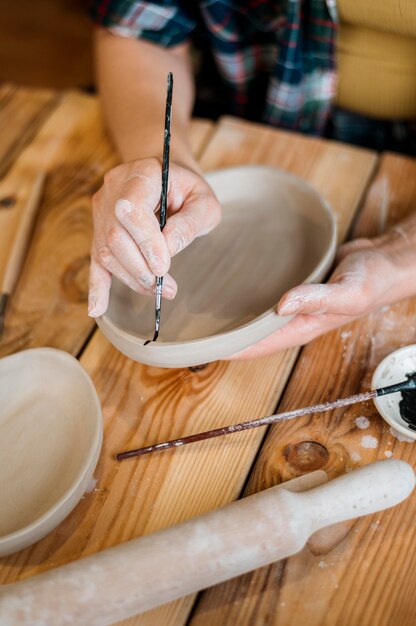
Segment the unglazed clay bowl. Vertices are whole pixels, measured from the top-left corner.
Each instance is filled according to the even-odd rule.
[[[178,293],[174,301],[163,301],[160,336],[157,342],[143,345],[154,333],[154,299],[138,294],[117,280],[113,279],[108,312],[96,321],[104,334],[114,346],[127,356],[145,364],[163,367],[181,367],[197,365],[228,357],[268,336],[290,320],[276,315],[276,305],[281,296],[290,288],[304,282],[317,282],[323,278],[332,264],[336,247],[336,223],[330,208],[315,190],[299,178],[274,168],[263,166],[244,166],[212,172],[206,176],[224,209],[221,224],[207,236],[199,238],[173,259],[170,272],[178,284]]]
[[[85,492],[91,479],[99,457],[102,441],[102,416],[100,404],[93,384],[88,375],[75,358],[63,351],[47,348],[40,348],[26,351],[0,359],[0,556],[15,552],[36,542],[57,526],[74,508]]]
[[[406,380],[406,375],[416,371],[416,345],[412,344],[399,349],[393,352],[383,359],[377,367],[373,375],[371,384],[373,389],[388,386]],[[401,416],[400,411],[399,404],[402,398],[401,393],[399,392],[389,395],[375,398],[374,403],[378,411],[385,420],[392,426],[394,430],[404,435],[408,438],[416,440],[416,431],[411,430]]]

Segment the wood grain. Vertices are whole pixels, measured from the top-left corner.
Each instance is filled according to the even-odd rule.
[[[90,196],[98,186],[104,171],[116,163],[114,153],[103,133],[103,126],[98,105],[94,98],[75,93],[68,93],[46,121],[34,139],[21,154],[0,184],[0,196],[16,197],[14,209],[2,217],[0,269],[4,269],[4,264],[9,252],[9,245],[17,231],[20,213],[39,169],[47,171],[46,187],[32,242],[16,292],[10,302],[0,354],[6,354],[24,348],[42,345],[58,347],[74,353],[81,348],[92,327],[92,322],[85,316],[91,228]]]
[[[0,122],[2,131],[0,135],[0,178],[3,177],[15,159],[34,136],[40,127],[59,100],[59,95],[55,92],[44,90],[35,91],[17,87],[10,84],[2,84],[0,88]],[[0,198],[0,211],[7,208],[7,204],[1,204],[4,198]]]
[[[238,624],[244,626],[263,624],[286,626],[305,623],[309,626],[326,625],[410,626],[416,619],[416,605],[412,591],[416,580],[413,522],[416,512],[416,499],[414,495],[394,509],[352,522],[335,526],[316,535],[302,552],[296,556],[211,589],[203,594],[190,622],[194,626]],[[295,422],[272,426],[244,492],[248,494],[321,467],[332,477],[366,463],[391,455],[416,465],[416,449],[414,444],[398,441],[371,403],[313,417],[301,418]],[[368,389],[374,367],[389,353],[400,346],[416,342],[416,298],[380,310],[365,318],[320,338],[303,349],[279,408],[285,410],[340,397]],[[374,236],[415,209],[416,187],[416,160],[386,154],[369,192],[363,212],[355,228],[355,236]],[[377,440],[376,449],[366,448],[362,438],[369,434]],[[361,430],[355,421],[360,415],[369,418],[369,428]]]
[[[302,136],[297,134],[269,129],[264,126],[227,117],[223,117],[219,125],[219,131],[207,147],[202,162],[204,169],[209,170],[244,164],[258,163],[275,166],[295,174],[306,180],[320,192],[334,210],[337,219],[339,242],[345,238],[353,216],[357,210],[377,162],[377,155],[373,152],[330,141]]]
[[[66,94],[30,144],[25,148],[0,184],[0,198],[13,198],[13,206],[6,211],[0,211],[0,276],[3,272],[10,252],[10,246],[18,229],[21,210],[27,200],[39,169],[47,171],[46,186],[32,242],[18,286],[8,308],[4,333],[0,347],[0,356],[23,349],[38,346],[57,347],[77,355],[94,328],[94,322],[86,316],[89,261],[92,227],[90,200],[92,194],[100,185],[104,173],[117,163],[117,157],[106,135],[99,105],[95,98],[74,92]],[[208,138],[211,126],[207,121],[196,121],[191,130],[192,145],[197,152]]]
[[[24,264],[27,251],[30,244],[33,229],[41,202],[44,187],[45,177],[45,173],[41,170],[36,179],[30,196],[27,205],[22,208],[19,224],[10,252],[3,278],[1,291],[9,296],[12,294],[19,278],[21,270]]]
[[[219,506],[237,497],[241,491],[264,435],[263,430],[242,433],[226,442],[216,440],[150,457],[118,464],[112,459],[115,451],[267,414],[274,409],[288,379],[298,353],[296,349],[254,362],[214,363],[197,371],[148,368],[127,359],[110,346],[100,333],[96,333],[84,351],[81,361],[93,378],[103,407],[105,426],[104,446],[96,473],[97,485],[57,530],[32,548],[3,560],[0,574],[4,582],[10,582],[139,535],[146,534]],[[343,238],[364,192],[377,160],[373,153],[334,144],[294,137],[262,127],[225,119],[213,136],[202,159],[204,168],[247,162],[272,163],[306,178],[329,199],[339,219],[339,238]],[[186,623],[195,597],[189,597],[123,623],[131,625],[178,625]]]

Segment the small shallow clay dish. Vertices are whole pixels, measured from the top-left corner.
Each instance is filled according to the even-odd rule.
[[[416,345],[408,345],[393,352],[382,360],[374,372],[371,384],[373,389],[388,386],[406,380],[406,374],[412,373],[416,371]],[[401,418],[399,404],[402,398],[401,393],[395,393],[387,396],[375,398],[374,403],[378,411],[381,415],[395,430],[409,438],[416,440],[416,431],[411,430],[403,419]]]
[[[113,345],[130,358],[146,364],[164,367],[181,367],[197,365],[228,357],[266,337],[288,322],[288,318],[280,318],[274,309],[282,293],[303,282],[317,282],[325,276],[333,260],[336,246],[336,226],[331,210],[318,193],[301,179],[271,167],[259,166],[244,166],[213,172],[206,177],[223,207],[222,223],[208,235],[198,239],[173,259],[170,272],[178,284],[178,294],[173,302],[164,301],[162,307],[161,333],[157,342],[144,346],[144,341],[152,337],[154,330],[154,299],[136,293],[115,279],[112,285],[108,312],[97,321],[100,328]]]
[[[63,351],[40,347],[0,359],[0,556],[12,553],[36,542],[58,525],[72,510],[85,492],[92,477],[100,453],[102,440],[102,415],[99,401],[92,381],[77,360]]]

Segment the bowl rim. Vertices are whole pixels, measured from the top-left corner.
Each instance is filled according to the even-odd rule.
[[[407,425],[401,423],[390,417],[389,412],[385,410],[380,401],[384,397],[375,397],[373,401],[379,414],[388,424],[398,432],[416,441],[416,431],[413,431],[407,427]],[[408,352],[413,352],[416,356],[416,344],[410,344],[401,347],[385,356],[377,366],[373,373],[371,381],[371,390],[376,389],[378,385],[376,382],[382,368],[392,356],[396,356]]]
[[[96,389],[92,380],[88,373],[81,364],[76,357],[69,353],[56,348],[46,347],[38,347],[29,349],[3,357],[0,361],[11,360],[17,360],[25,357],[28,353],[33,354],[43,355],[47,353],[52,354],[58,360],[65,362],[65,364],[77,370],[81,376],[86,382],[90,392],[94,407],[94,429],[88,455],[81,466],[72,484],[56,502],[46,511],[32,522],[17,530],[4,535],[0,535],[0,548],[4,548],[9,542],[12,543],[28,534],[30,534],[38,529],[57,513],[74,495],[80,486],[93,465],[93,471],[95,468],[100,454],[103,437],[103,419],[101,406]],[[78,503],[83,494],[82,493],[76,503]]]
[[[322,253],[319,261],[310,274],[303,279],[302,284],[312,283],[332,261],[336,253],[338,231],[336,217],[327,200],[308,182],[296,175],[281,169],[268,165],[250,164],[219,169],[207,173],[205,177],[208,181],[217,176],[247,170],[258,170],[271,173],[280,177],[289,178],[291,182],[302,188],[316,199],[328,221],[329,231],[329,241]],[[214,341],[221,341],[245,333],[247,328],[253,329],[257,328],[268,327],[262,338],[271,334],[278,326],[277,321],[282,319],[277,313],[275,304],[252,320],[229,330],[204,337],[180,341],[161,341],[147,346],[148,354],[152,353],[154,360],[160,355],[166,356],[166,351],[171,354],[180,347],[187,349],[195,349],[209,345]],[[120,328],[109,316],[107,312],[96,320],[98,325],[108,339],[112,343],[107,333],[113,333],[115,337],[130,344],[134,349],[140,348],[142,343],[148,338]],[[284,321],[288,321],[292,318],[288,316]]]

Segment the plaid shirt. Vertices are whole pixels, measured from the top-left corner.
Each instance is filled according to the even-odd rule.
[[[121,36],[147,39],[165,47],[174,46],[190,40],[195,29],[203,28],[219,71],[228,88],[232,114],[249,117],[260,101],[263,110],[257,112],[257,118],[269,124],[320,136],[324,132],[336,88],[336,75],[334,59],[337,20],[334,0],[200,0],[162,0],[156,1],[134,0],[92,0],[91,15],[94,21]]]

